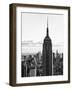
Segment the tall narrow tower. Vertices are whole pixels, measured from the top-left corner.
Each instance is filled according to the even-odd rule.
[[[43,76],[48,76],[52,75],[52,44],[51,40],[49,36],[48,24],[48,20],[47,19],[47,24],[46,37],[44,38],[43,45],[43,50],[42,54],[43,66]]]

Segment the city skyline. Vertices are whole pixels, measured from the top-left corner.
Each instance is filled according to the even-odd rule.
[[[21,77],[25,77],[40,76],[46,76],[59,75],[63,75],[63,53],[58,53],[58,51],[56,51],[56,53],[53,52],[52,47],[52,41],[50,37],[49,36],[48,21],[47,22],[46,35],[44,39],[43,38],[43,43],[40,42],[26,41],[23,43],[22,44],[22,50],[21,59],[22,65],[21,63],[22,67],[21,65],[22,69],[20,70],[22,70]],[[24,50],[23,46],[25,47],[25,51],[24,49],[25,55],[23,52],[23,48]],[[27,53],[28,48],[29,50]],[[35,54],[34,52],[35,50]]]

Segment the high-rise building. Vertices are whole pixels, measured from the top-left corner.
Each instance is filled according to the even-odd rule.
[[[44,39],[43,44],[43,50],[42,54],[43,66],[43,76],[48,76],[52,75],[52,43],[50,38],[49,35],[48,23],[48,19],[47,21],[47,25],[46,36]]]

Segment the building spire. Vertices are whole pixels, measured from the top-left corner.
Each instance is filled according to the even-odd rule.
[[[48,37],[48,32],[49,34],[48,29],[48,15],[47,18],[47,33],[46,31]]]
[[[48,15],[47,17],[47,29],[48,27]]]

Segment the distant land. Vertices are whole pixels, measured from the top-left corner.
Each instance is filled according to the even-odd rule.
[[[36,53],[41,52],[42,54],[42,51],[43,43],[39,41],[40,42],[27,41],[25,41],[21,43],[22,49],[22,53]],[[57,43],[59,44],[52,45],[52,51],[55,52],[58,50],[59,53],[63,53],[63,43],[61,42]]]

